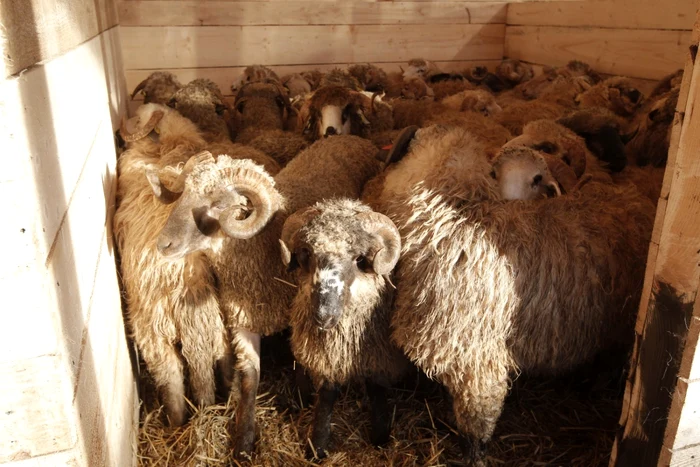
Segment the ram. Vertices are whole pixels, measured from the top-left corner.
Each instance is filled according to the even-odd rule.
[[[148,77],[139,83],[131,94],[132,100],[140,91],[143,95],[143,104],[153,103],[165,105],[170,99],[182,86],[175,75],[169,72],[163,71],[157,71],[151,73]]]
[[[122,124],[121,135],[130,146],[118,160],[117,209],[114,218],[114,232],[121,258],[121,269],[127,304],[126,312],[131,334],[160,392],[170,424],[181,425],[186,418],[185,379],[185,362],[195,402],[200,406],[214,403],[215,389],[214,364],[221,360],[222,370],[226,371],[228,366],[224,359],[228,341],[219,307],[214,276],[209,260],[201,253],[194,253],[170,262],[163,262],[156,248],[156,240],[170,213],[170,208],[156,201],[143,169],[158,170],[176,191],[184,179],[173,174],[178,168],[185,175],[197,160],[188,158],[205,147],[206,143],[193,123],[166,107],[148,103],[138,108],[135,117]],[[159,143],[148,138],[148,134],[157,134]],[[168,190],[159,194],[167,197]]]
[[[643,281],[644,265],[655,212],[653,203],[633,189],[590,181],[577,194],[532,201],[503,201],[484,149],[466,131],[436,126],[417,131],[408,153],[386,180],[393,189],[384,193],[379,211],[388,215],[401,232],[402,254],[397,270],[397,295],[391,324],[393,340],[417,366],[444,385],[452,397],[457,429],[464,437],[465,460],[485,466],[484,451],[502,411],[511,376],[519,372],[561,374],[619,343],[630,344],[634,336],[635,309]],[[522,147],[504,149],[528,154],[534,150]],[[409,182],[422,170],[420,183]]]
[[[237,367],[240,373],[241,399],[236,410],[235,443],[234,454],[238,456],[252,452],[255,432],[254,408],[260,373],[260,337],[281,331],[288,326],[288,311],[295,289],[284,283],[293,281],[279,259],[281,254],[279,241],[284,222],[289,214],[322,200],[335,197],[358,197],[365,182],[378,172],[380,165],[376,158],[377,152],[371,142],[354,136],[339,136],[320,140],[299,154],[274,179],[260,166],[247,160],[234,160],[226,156],[200,161],[186,177],[184,188],[158,239],[159,250],[167,258],[178,258],[201,250],[212,262],[219,285],[219,303],[225,315],[227,325],[234,335],[233,340],[238,358]]]
[[[387,410],[386,387],[397,380],[407,368],[407,362],[398,348],[390,343],[389,321],[394,290],[389,277],[398,260],[401,246],[398,230],[386,216],[373,211],[358,201],[346,199],[324,201],[294,213],[285,222],[281,237],[282,258],[288,269],[296,270],[299,288],[290,310],[291,344],[295,357],[309,372],[318,391],[311,441],[316,456],[323,458],[328,447],[332,407],[339,394],[340,386],[352,383],[366,384],[372,412],[372,441],[376,446],[389,440],[391,417]]]

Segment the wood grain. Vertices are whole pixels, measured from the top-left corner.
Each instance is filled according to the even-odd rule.
[[[531,62],[558,66],[566,64],[569,60],[581,60],[588,63],[599,72],[649,79],[658,79],[682,67],[690,42],[690,32],[684,31],[588,28],[576,28],[552,26],[506,26],[505,53],[507,57],[520,59]]]
[[[666,0],[662,5],[657,2],[643,2],[626,0],[614,1],[581,2],[555,1],[511,3],[508,7],[506,24],[511,25],[516,25],[592,27],[622,29],[669,29],[692,30],[697,5],[695,0]]]
[[[503,54],[504,25],[441,25],[413,26],[391,25],[327,26],[252,26],[230,27],[219,26],[201,27],[121,27],[124,62],[127,69],[181,68],[246,66],[255,63],[267,65],[289,65],[323,63],[339,63],[405,61],[422,56],[438,61],[500,59]]]
[[[617,435],[610,466],[626,466],[667,465],[673,450],[692,447],[696,442],[696,427],[700,425],[700,415],[695,401],[698,397],[688,396],[688,381],[683,377],[692,373],[692,367],[700,363],[692,361],[696,354],[699,309],[697,300],[700,281],[700,202],[700,160],[696,156],[700,148],[700,115],[693,111],[696,101],[700,96],[700,67],[687,52],[685,72],[678,103],[664,185],[652,237],[643,292],[636,328],[636,338],[620,421],[622,428]]]
[[[0,5],[0,23],[4,40],[3,55],[5,64],[4,77],[13,75],[37,63],[52,59],[96,36],[101,32],[114,26],[118,23],[115,0],[74,0],[66,1],[44,0],[23,0],[21,1],[3,1]]]
[[[507,3],[476,2],[452,2],[430,3],[403,2],[336,2],[320,7],[317,1],[271,2],[189,1],[143,1],[123,2],[119,3],[119,17],[121,26],[211,26],[294,25],[401,24],[476,24],[505,22]]]

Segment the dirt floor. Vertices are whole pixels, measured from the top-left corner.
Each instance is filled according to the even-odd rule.
[[[312,420],[312,407],[301,408],[293,393],[293,373],[290,355],[281,348],[279,341],[267,345],[264,339],[261,381],[257,409],[258,430],[255,456],[243,465],[264,466],[442,466],[459,464],[460,453],[453,430],[447,422],[450,408],[439,385],[418,374],[409,377],[389,393],[394,422],[392,441],[380,449],[369,444],[369,419],[367,403],[361,387],[347,388],[338,400],[333,417],[331,455],[318,465],[305,459],[306,436]],[[601,372],[592,380],[581,373],[558,379],[529,378],[523,375],[515,379],[488,453],[489,466],[587,466],[607,465],[621,408],[623,383],[622,375],[618,372]],[[190,423],[174,431],[163,427],[161,412],[150,384],[144,380],[145,391],[138,448],[139,464],[145,466],[159,465],[208,466],[239,465],[230,458],[230,441],[227,428],[234,404],[222,403],[193,413]]]

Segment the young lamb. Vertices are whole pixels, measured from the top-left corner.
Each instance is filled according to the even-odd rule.
[[[389,321],[394,289],[388,278],[398,260],[401,246],[398,230],[386,216],[373,211],[358,201],[347,199],[338,199],[321,202],[292,214],[284,224],[281,241],[282,257],[289,270],[296,270],[299,288],[290,311],[291,343],[295,357],[310,373],[318,394],[311,439],[312,449],[319,458],[325,457],[330,435],[331,412],[341,386],[351,383],[366,383],[372,411],[372,442],[376,445],[388,442],[391,426],[391,416],[388,412],[385,388],[398,379],[407,368],[407,362],[400,351],[390,341]]]
[[[131,95],[132,101],[140,91],[143,95],[143,104],[153,103],[165,105],[169,101],[173,94],[183,87],[174,74],[164,71],[153,72],[145,79],[138,84]]]
[[[158,239],[159,250],[165,257],[176,258],[202,250],[212,262],[219,286],[219,302],[229,328],[233,333],[233,341],[238,357],[237,368],[240,373],[241,399],[236,410],[235,443],[234,454],[238,456],[253,451],[255,421],[254,410],[259,378],[260,358],[260,336],[279,332],[288,326],[288,310],[295,293],[294,288],[276,280],[293,281],[279,259],[281,254],[279,241],[287,215],[324,199],[336,197],[358,197],[365,182],[379,170],[375,147],[370,142],[354,136],[340,136],[320,140],[300,153],[274,179],[258,165],[246,160],[232,160],[226,156],[202,161],[194,167],[185,180],[184,189]]]
[[[468,461],[485,466],[484,449],[492,435],[508,391],[510,376],[520,371],[555,374],[566,372],[619,342],[631,343],[634,335],[634,315],[643,280],[645,259],[655,211],[653,203],[632,189],[591,182],[574,195],[531,201],[503,201],[482,147],[464,130],[435,127],[418,130],[407,155],[386,178],[394,190],[385,193],[380,211],[388,215],[398,227],[402,240],[402,255],[396,271],[399,282],[392,319],[392,339],[418,367],[443,384],[451,394],[458,431],[466,436],[465,449]],[[419,183],[405,182],[419,173]],[[510,151],[532,152],[530,148],[514,148]]]
[[[279,76],[271,69],[262,65],[252,65],[245,68],[239,77],[232,83],[231,88],[232,93],[235,94],[244,84],[261,81],[267,79],[271,79],[276,81],[280,81]]]
[[[334,135],[356,135],[366,137],[371,133],[379,133],[391,130],[394,126],[393,112],[390,106],[379,99],[375,95],[369,96],[361,92],[353,91],[347,88],[339,86],[324,86],[315,91],[306,102],[304,107],[299,114],[298,128],[302,128],[302,134],[310,141]]]
[[[121,258],[121,270],[127,303],[126,314],[132,336],[162,396],[166,415],[171,425],[181,425],[186,418],[185,381],[185,363],[195,403],[202,406],[214,403],[215,389],[214,365],[219,361],[226,373],[227,340],[218,302],[215,281],[209,260],[201,253],[194,253],[171,262],[163,262],[156,248],[156,240],[170,213],[171,207],[157,203],[143,168],[157,169],[174,190],[184,181],[175,174],[176,166],[186,175],[197,158],[188,159],[207,144],[193,123],[167,107],[153,104],[139,106],[135,117],[122,124],[121,135],[131,145],[118,159],[118,174],[117,209],[114,216],[114,233]],[[158,143],[148,137],[155,129],[158,133]]]
[[[301,151],[308,146],[308,142],[301,136],[292,132],[284,131],[296,113],[279,83],[275,82],[255,82],[241,87],[236,97],[234,105],[237,112],[238,121],[236,127],[236,142],[256,148],[276,160],[281,166],[285,165]]]

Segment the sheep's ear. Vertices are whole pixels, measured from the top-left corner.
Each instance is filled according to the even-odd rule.
[[[586,144],[590,151],[594,153],[599,159],[608,163],[609,169],[613,172],[620,172],[625,168],[627,161],[624,144],[618,129],[608,125],[600,127],[596,133],[585,135]]]
[[[397,162],[403,158],[407,154],[410,144],[419,128],[416,126],[412,126],[404,129],[398,136],[390,148],[385,160],[385,165]]]
[[[295,270],[299,267],[299,263],[296,259],[296,257],[289,249],[284,241],[280,239],[279,241],[280,245],[281,256],[283,264],[287,267],[287,272],[291,272]]]

